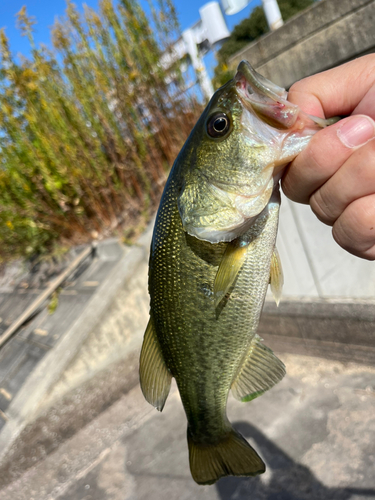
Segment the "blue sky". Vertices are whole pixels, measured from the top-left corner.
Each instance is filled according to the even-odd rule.
[[[15,55],[21,54],[27,56],[29,55],[29,43],[19,32],[15,27],[16,21],[15,14],[26,4],[28,14],[36,17],[37,23],[34,27],[35,31],[35,40],[37,44],[43,43],[50,47],[50,28],[53,24],[56,18],[64,15],[66,5],[65,0],[0,0],[0,28],[5,27],[6,34],[9,39],[11,51]],[[187,29],[199,20],[199,8],[210,0],[174,0],[182,30]],[[249,5],[240,12],[231,16],[226,16],[226,20],[229,30],[230,30],[243,19],[249,16],[253,8],[261,3],[261,0],[252,0]],[[209,74],[212,78],[216,62],[214,53],[210,52],[204,58],[204,62]],[[91,7],[97,8],[98,4],[98,0],[74,0],[75,4],[80,7],[85,3]],[[189,71],[189,80],[193,76],[192,71]],[[143,4],[145,0],[141,0]]]
[[[0,0],[0,27],[6,27],[6,34],[10,40],[11,48],[14,53],[21,53],[27,56],[28,50],[28,42],[19,33],[15,26],[15,15],[20,9],[25,4],[29,14],[36,17],[37,21],[35,37],[37,42],[41,42],[50,45],[50,40],[49,27],[52,26],[55,18],[64,14],[65,8],[65,0]],[[186,29],[193,24],[199,19],[199,8],[207,2],[207,0],[174,0],[182,29]],[[239,13],[232,16],[226,16],[227,23],[230,30],[241,20],[248,16],[254,6],[259,4],[261,0],[253,0],[248,6]],[[79,6],[85,3],[95,8],[98,4],[98,0],[87,0],[83,2],[79,0],[74,1]]]

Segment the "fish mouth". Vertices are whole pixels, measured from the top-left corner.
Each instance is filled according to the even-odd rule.
[[[280,99],[286,100],[288,94],[286,90],[270,81],[260,74],[251,66],[249,62],[242,60],[237,68],[237,72],[234,78],[236,82],[242,89],[246,89],[249,94],[253,94],[255,89],[261,94],[266,96],[274,100]]]
[[[241,61],[237,69],[237,72],[234,78],[237,92],[245,108],[253,112],[266,123],[272,127],[279,130],[284,130],[292,128],[296,122],[300,110],[298,106],[287,101],[288,92],[284,88],[280,87],[261,75],[246,61]]]

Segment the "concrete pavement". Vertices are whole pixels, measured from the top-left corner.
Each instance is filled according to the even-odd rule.
[[[95,399],[90,399],[91,386],[77,388],[67,404],[76,405],[76,411],[69,413],[65,405],[50,409],[39,423],[39,432],[44,435],[44,441],[29,434],[18,448],[17,467],[0,470],[1,483],[0,500],[137,500],[160,499],[177,500],[190,499],[315,500],[321,499],[348,500],[375,499],[375,368],[295,355],[282,355],[289,375],[271,391],[251,403],[243,404],[231,399],[229,403],[229,418],[258,451],[267,464],[267,472],[258,478],[224,478],[214,486],[197,486],[190,477],[186,440],[186,421],[177,390],[173,388],[163,412],[159,413],[144,401],[136,380],[136,356],[134,352],[134,367],[123,368],[114,365],[110,370],[97,375],[98,394],[102,394],[108,381],[122,385],[123,394],[115,403],[97,412]],[[24,469],[22,458],[34,450],[36,463]],[[79,424],[83,404],[87,413],[94,407],[93,417]],[[57,435],[57,442],[50,446]]]
[[[150,228],[133,248],[125,248],[116,238],[100,242],[94,256],[77,276],[73,276],[61,291],[56,310],[51,316],[45,307],[10,339],[0,352],[0,463],[5,458],[8,451],[26,426],[37,418],[43,408],[51,406],[55,400],[61,400],[65,394],[91,378],[99,371],[118,360],[126,357],[126,353],[131,347],[133,340],[142,335],[147,320],[148,300],[146,289],[147,273],[147,262]],[[16,306],[20,299],[16,296]]]

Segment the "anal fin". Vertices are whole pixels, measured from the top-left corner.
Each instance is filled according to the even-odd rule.
[[[241,268],[245,261],[249,243],[240,239],[236,239],[228,244],[221,261],[215,278],[213,292],[214,290],[215,304],[216,308],[228,292],[233,284]]]
[[[160,411],[163,409],[170,390],[172,376],[165,363],[155,331],[152,318],[150,318],[145,333],[140,358],[140,367],[139,372],[141,389],[146,400]]]
[[[284,377],[285,373],[285,366],[268,347],[263,344],[259,336],[255,335],[252,341],[248,352],[231,386],[232,392],[235,398],[244,402],[249,401],[262,394],[272,387]]]

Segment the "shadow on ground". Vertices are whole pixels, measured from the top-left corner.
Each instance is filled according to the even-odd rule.
[[[245,437],[254,440],[255,448],[267,465],[267,470],[271,472],[271,479],[266,483],[260,476],[253,478],[244,478],[232,477],[224,478],[215,485],[220,499],[225,500],[235,499],[240,500],[320,500],[324,499],[335,500],[350,500],[354,495],[366,498],[375,498],[375,489],[365,489],[349,487],[345,488],[328,488],[318,480],[307,467],[296,462],[258,430],[247,422],[238,422],[233,426]]]

